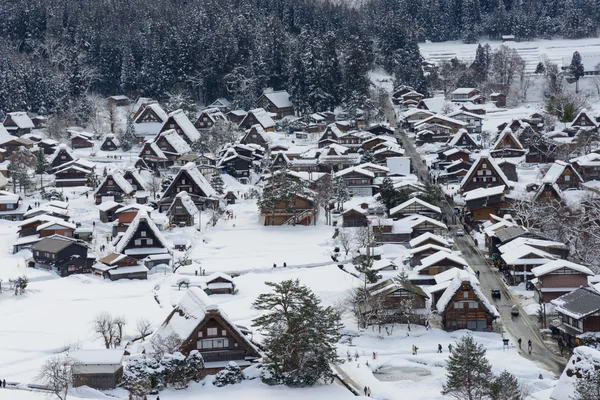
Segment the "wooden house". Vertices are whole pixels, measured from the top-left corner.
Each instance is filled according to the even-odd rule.
[[[274,132],[276,124],[271,117],[268,112],[261,108],[257,108],[249,111],[247,113],[241,121],[239,127],[243,129],[250,129],[254,125],[259,124],[265,131],[270,132]]]
[[[149,140],[145,142],[138,156],[140,158],[136,164],[136,168],[148,168],[152,170],[157,170],[160,168],[166,168],[166,167],[174,164],[173,157],[169,158],[161,149],[157,143]]]
[[[439,219],[441,218],[441,209],[436,206],[426,202],[416,197],[408,200],[391,209],[389,213],[391,217],[401,218],[411,214],[415,214],[428,216],[432,218]]]
[[[94,193],[95,201],[98,205],[104,201],[114,201],[121,202],[123,199],[128,198],[133,194],[135,190],[131,185],[124,177],[121,171],[112,171],[106,175],[100,183]]]
[[[480,188],[484,188],[492,186],[504,185],[510,187],[509,181],[495,161],[494,158],[489,156],[488,154],[482,153],[479,159],[475,161],[470,169],[461,182],[460,189],[465,192]]]
[[[34,267],[56,270],[62,278],[63,277],[78,273],[86,273],[91,272],[91,263],[87,258],[87,254],[88,248],[83,242],[61,236],[55,235],[44,238],[33,245],[32,250]]]
[[[183,155],[191,152],[191,148],[186,140],[176,130],[167,130],[160,133],[155,140],[157,146],[169,161],[173,162]],[[143,150],[147,150],[146,145]]]
[[[62,165],[75,160],[76,158],[73,153],[71,149],[66,146],[66,145],[61,143],[53,154],[50,156],[48,161],[51,168],[55,168]]]
[[[569,160],[585,182],[593,180],[600,180],[600,153],[590,153],[585,155]]]
[[[128,168],[123,171],[123,176],[126,181],[130,184],[135,191],[144,191],[147,185],[146,181],[136,169],[132,168]]]
[[[549,253],[526,244],[521,246],[513,248],[501,254],[501,258],[507,266],[509,275],[508,280],[509,284],[517,285],[522,282],[530,281],[533,277],[532,269],[557,259],[557,257]]]
[[[307,195],[301,194],[297,194],[291,201],[280,201],[276,203],[272,209],[268,209],[261,210],[261,216],[264,217],[264,226],[297,225],[302,225],[309,226],[316,222],[317,211],[313,198]]]
[[[518,161],[514,161],[510,159],[506,159],[502,158],[503,159],[495,159],[498,165],[509,181],[514,182],[518,182],[518,178],[517,169]]]
[[[393,137],[394,133],[395,135],[395,131],[393,128],[386,124],[378,123],[380,124],[375,124],[371,125],[365,129],[368,132],[373,135],[379,136],[380,135],[388,136]]]
[[[178,194],[185,191],[193,201],[197,208],[203,210],[210,206],[218,206],[217,193],[206,179],[200,172],[197,166],[191,162],[179,169],[177,176],[173,180],[169,186],[164,192],[160,200],[161,210],[167,210],[173,202]]]
[[[208,295],[221,294],[235,294],[235,284],[232,277],[229,275],[221,272],[217,272],[210,275],[206,278],[206,290],[205,290]]]
[[[410,249],[410,263],[411,267],[415,267],[421,264],[422,260],[430,256],[439,252],[444,252],[451,253],[451,249],[434,244],[427,244]]]
[[[579,130],[585,130],[597,132],[598,128],[598,123],[592,115],[585,109],[582,109],[579,113],[575,118],[571,124],[571,128]]]
[[[198,209],[189,195],[185,191],[181,191],[176,195],[174,200],[171,204],[166,213],[169,219],[170,225],[175,225],[194,226],[194,216],[198,213]]]
[[[485,102],[485,101],[480,91],[474,88],[458,88],[451,93],[451,101],[458,103],[466,102],[470,102],[474,104],[481,104]]]
[[[149,216],[145,209],[141,209],[131,223],[123,235],[117,243],[115,248],[116,252],[130,256],[138,259],[142,259],[153,254],[164,254],[169,252],[168,248],[168,244],[156,225]]]
[[[321,148],[325,147],[333,143],[338,143],[339,137],[343,135],[343,132],[337,127],[335,123],[334,123],[327,126],[318,141],[318,147]]]
[[[150,104],[157,103],[156,101],[151,98],[145,97],[139,97],[133,107],[133,112],[134,110],[133,116],[134,120],[142,113],[146,106]]]
[[[427,303],[429,296],[423,289],[406,281],[396,278],[392,278],[383,281],[371,286],[367,289],[370,295],[380,299],[381,305],[381,310],[372,318],[385,323],[410,323],[423,325],[427,325]],[[366,304],[361,308],[367,313],[372,313],[373,311],[369,309],[370,305]],[[405,306],[409,301],[412,305],[412,309],[408,313]],[[369,325],[375,321],[368,321]]]
[[[74,232],[76,228],[76,225],[57,218],[44,222],[37,226],[36,230],[40,238],[56,235],[59,235],[64,237],[71,238],[74,236]]]
[[[73,383],[73,387],[85,386],[100,390],[108,390],[115,389],[121,382],[123,374],[124,349],[106,349],[80,350],[69,351],[69,358],[73,363],[72,371]]]
[[[231,111],[231,107],[232,105],[230,101],[224,98],[219,98],[209,105],[208,104],[208,108],[215,108],[219,110],[223,113],[227,113]]]
[[[342,213],[343,227],[364,227],[368,226],[369,221],[366,214],[364,210],[360,210],[355,208],[351,208],[346,210]]]
[[[90,148],[94,147],[93,134],[85,132],[71,132],[70,135],[71,146],[73,149],[86,148]]]
[[[490,150],[490,155],[496,158],[513,157],[520,157],[524,155],[527,151],[523,146],[515,134],[509,129],[504,129],[500,134],[495,142],[492,146]]]
[[[577,188],[584,182],[582,177],[572,165],[563,161],[555,161],[542,179],[542,183],[551,185],[555,184],[563,191],[568,188]]]
[[[206,130],[212,128],[216,123],[221,122],[226,122],[227,118],[219,108],[207,108],[203,109],[193,125],[199,130]]]
[[[113,224],[113,237],[117,236],[121,233],[125,232],[131,224],[133,220],[137,217],[137,215],[140,210],[144,210],[148,213],[152,212],[153,208],[142,204],[132,203],[128,203],[130,204],[123,205],[115,210],[113,214],[113,220],[117,222]]]
[[[534,297],[537,303],[547,303],[580,287],[587,286],[589,276],[594,276],[594,274],[588,267],[565,260],[561,259],[556,259],[531,270],[535,278],[532,280],[535,288]]]
[[[240,141],[240,143],[246,145],[251,144],[255,144],[260,146],[266,149],[269,147],[268,140],[265,135],[266,133],[261,125],[257,124],[251,127],[245,134]]]
[[[410,237],[413,238],[427,232],[431,232],[436,234],[440,234],[447,231],[447,226],[441,222],[432,218],[423,215],[413,214],[398,220],[397,224],[401,226],[405,229],[410,230]]]
[[[338,143],[343,146],[349,148],[351,152],[356,152],[360,149],[365,138],[370,136],[370,134],[367,137],[363,132],[357,131],[350,131],[345,133],[344,133],[338,137]]]
[[[23,137],[19,137],[6,135],[0,137],[0,146],[4,151],[0,152],[0,158],[3,161],[9,157],[12,153],[18,150],[23,147],[26,149],[32,149],[34,142],[31,140]]]
[[[375,177],[374,173],[358,166],[350,167],[335,173],[335,178],[339,178],[343,179],[350,193],[356,196],[373,196],[373,181]]]
[[[112,95],[107,98],[107,103],[108,107],[126,106],[130,104],[131,100],[128,96],[124,95]]]
[[[134,116],[135,134],[139,143],[143,143],[147,140],[153,139],[160,131],[168,118],[168,114],[162,109],[158,103],[154,101],[152,101],[143,104]]]
[[[295,111],[294,106],[290,100],[290,96],[287,91],[283,90],[279,91],[266,91],[261,95],[257,101],[257,106],[269,112],[277,114],[277,118],[281,119],[287,116],[295,116]]]
[[[541,203],[549,203],[558,202],[560,203],[564,201],[564,197],[563,192],[557,184],[547,183],[542,183],[534,195],[532,199],[534,202]]]
[[[43,214],[30,218],[26,219],[18,224],[18,231],[19,237],[22,237],[34,235],[38,235],[38,228],[39,226],[48,222],[65,222],[65,220],[63,219],[45,214]]]
[[[581,338],[586,337],[585,333],[595,334],[600,331],[600,293],[592,288],[584,287],[580,287],[551,301],[558,315],[558,321],[552,323],[558,330],[566,345],[570,347],[574,347],[581,344]]]
[[[378,135],[380,136],[375,136],[362,141],[361,147],[363,150],[367,150],[372,151],[374,147],[384,144],[389,145],[398,145],[398,142],[396,138],[392,136],[382,135]]]
[[[397,105],[401,104],[402,100],[402,96],[406,94],[414,91],[414,89],[413,88],[408,86],[403,85],[393,90],[392,96],[392,101]]]
[[[86,186],[90,184],[90,180],[93,171],[83,166],[79,166],[74,163],[69,163],[62,165],[54,172],[55,180],[55,187],[65,187]]]
[[[152,336],[151,342],[162,341],[175,337],[181,341],[180,352],[186,356],[193,350],[199,351],[204,361],[204,372],[208,374],[214,374],[225,367],[230,361],[234,361],[240,368],[244,369],[261,356],[258,350],[234,323],[209,298],[205,292],[196,287],[190,287],[178,304]]]
[[[123,254],[115,253],[111,253],[97,260],[97,261],[92,267],[94,274],[99,275],[112,281],[123,279],[147,279],[148,268],[140,263],[138,259]]]
[[[461,104],[460,110],[466,111],[473,114],[484,116],[488,113],[484,105],[478,104],[474,104],[470,102],[465,102]]]
[[[120,145],[120,141],[116,138],[114,134],[107,134],[104,139],[100,147],[101,151],[114,151],[118,150]]]
[[[484,117],[480,115],[468,112],[461,109],[446,115],[449,117],[466,123],[465,129],[467,130],[469,134],[476,135],[481,135]]]
[[[100,204],[96,206],[99,211],[99,220],[104,223],[113,222],[116,218],[116,210],[123,207],[123,205],[114,201],[105,201]]]
[[[456,133],[461,129],[465,129],[468,125],[468,123],[452,118],[442,115],[436,114],[421,121],[414,126],[418,131],[419,127],[424,128],[430,130],[435,133],[448,133],[452,134]]]
[[[472,150],[472,149],[476,149],[480,147],[477,143],[468,132],[464,129],[460,129],[456,134],[454,134],[448,143],[448,146],[453,147],[464,148]]]
[[[442,316],[442,322],[445,330],[449,331],[453,331],[461,329],[467,329],[475,331],[493,331],[493,321],[500,316],[496,309],[485,296],[476,278],[466,272],[462,272],[454,278],[439,300],[436,305],[437,312]]]
[[[11,135],[20,137],[25,134],[31,133],[31,130],[35,128],[34,124],[27,114],[26,112],[11,112],[7,113],[3,122],[4,127]]]
[[[450,248],[452,245],[450,241],[441,236],[428,232],[420,235],[411,240],[410,240],[409,244],[411,248],[432,244],[444,247]]]
[[[47,155],[53,154],[57,147],[59,143],[55,140],[51,139],[44,139],[37,143],[38,147],[43,150],[44,154]],[[4,146],[4,144],[0,144],[0,146]]]
[[[200,138],[200,134],[184,112],[180,108],[168,114],[167,121],[163,125],[159,133],[175,130],[178,136],[184,140],[187,145],[190,145],[195,142]]]
[[[449,252],[444,250],[440,250],[435,253],[420,260],[420,265],[415,266],[410,277],[411,282],[417,284],[424,284],[431,283],[432,277],[438,274],[454,268],[462,269],[468,265],[464,259]]]
[[[245,110],[230,110],[226,115],[229,121],[239,126],[242,121],[246,117],[247,113]]]
[[[496,107],[506,107],[506,100],[507,96],[506,95],[502,93],[495,92],[490,94],[490,101],[496,105]]]
[[[441,166],[441,163],[451,163],[459,160],[468,162],[470,160],[470,156],[471,152],[469,150],[462,148],[444,148],[438,152],[438,165]]]
[[[467,211],[466,218],[468,222],[485,221],[489,220],[491,215],[496,215],[501,217],[506,214],[510,214],[511,207],[504,197],[505,193],[507,190],[505,185],[499,185],[490,187],[474,189],[463,194]]]
[[[241,153],[234,147],[229,147],[219,160],[217,167],[221,173],[225,173],[231,175],[242,183],[249,183],[250,175],[253,165],[253,160],[252,156]]]

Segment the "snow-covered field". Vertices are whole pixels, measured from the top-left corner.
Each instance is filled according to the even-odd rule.
[[[483,45],[489,44],[492,49],[497,49],[501,44],[515,49],[526,62],[526,71],[533,73],[539,61],[546,57],[551,61],[561,66],[563,65],[563,57],[571,58],[574,51],[578,51],[582,54],[589,52],[593,52],[597,53],[600,49],[600,38],[591,38],[572,40],[567,40],[559,39],[551,40],[537,39],[533,41],[525,42],[510,42],[490,41],[482,38],[479,43]],[[466,62],[471,62],[475,59],[475,54],[478,44],[465,44],[461,41],[452,41],[452,42],[430,43],[420,43],[419,47],[424,58],[433,62],[438,62],[451,59],[455,57]]]

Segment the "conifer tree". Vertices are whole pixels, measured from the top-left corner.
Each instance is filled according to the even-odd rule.
[[[490,396],[491,400],[521,400],[522,398],[520,385],[518,381],[514,375],[505,370],[498,376],[494,379],[491,385],[490,390]]]
[[[213,189],[219,194],[223,194],[224,190],[224,183],[222,177],[217,173],[211,177],[211,179],[210,183]]]
[[[288,280],[278,283],[269,282],[265,284],[273,290],[269,293],[261,294],[253,304],[254,308],[265,313],[252,322],[264,335],[264,344],[269,362],[265,367],[263,378],[265,382],[273,384],[284,384],[295,387],[311,386],[320,381],[331,381],[333,377],[329,363],[337,361],[336,345],[340,337],[341,322],[339,313],[331,307],[323,307],[320,300],[312,291],[297,280]]]
[[[493,378],[489,361],[486,358],[486,351],[482,344],[475,342],[471,334],[467,334],[457,341],[447,363],[447,379],[443,386],[442,394],[447,395],[457,400],[483,400],[488,398],[490,393],[490,384]]]
[[[571,75],[575,80],[576,84],[576,93],[580,92],[579,91],[579,79],[584,76],[585,69],[582,63],[581,55],[578,51],[574,51],[572,59],[569,67],[569,71]]]

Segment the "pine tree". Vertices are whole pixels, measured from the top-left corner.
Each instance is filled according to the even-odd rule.
[[[345,202],[349,200],[351,196],[345,181],[342,177],[337,177],[334,181],[334,198],[337,203],[337,209],[342,210]]]
[[[442,394],[450,396],[458,400],[483,400],[488,398],[490,390],[490,385],[492,378],[491,366],[486,358],[486,351],[482,344],[476,343],[471,334],[467,334],[456,342],[455,349],[449,357],[447,365],[447,380],[443,387]]]
[[[232,385],[240,383],[244,378],[241,370],[237,363],[230,361],[224,369],[220,371],[216,374],[214,379],[213,384],[218,387],[222,387],[228,385]]]
[[[131,356],[124,370],[122,380],[123,387],[129,391],[132,394],[136,396],[142,397],[148,393],[152,387],[151,382],[151,373],[147,363],[146,355],[140,354],[142,355],[135,355]]]
[[[575,400],[596,400],[600,398],[600,370],[591,369],[591,371],[588,371],[582,378],[578,379],[575,388],[575,396],[572,398]]]
[[[494,379],[491,385],[490,390],[490,396],[491,400],[521,400],[522,398],[520,385],[518,381],[514,375],[505,370],[498,376]]]
[[[572,59],[569,68],[569,72],[575,80],[576,84],[576,93],[580,92],[579,91],[579,79],[584,76],[585,70],[582,61],[581,56],[578,51],[574,51]]]
[[[198,381],[203,378],[204,374],[204,362],[203,358],[201,354],[198,350],[192,350],[186,359],[185,374],[187,381],[193,380]]]
[[[322,307],[320,301],[312,291],[297,280],[289,280],[278,283],[269,282],[265,284],[274,290],[269,293],[261,294],[253,303],[254,308],[265,313],[252,322],[264,334],[264,344],[269,362],[265,367],[266,374],[262,377],[266,382],[284,384],[295,387],[311,386],[320,381],[331,381],[333,377],[329,364],[337,360],[336,346],[340,336],[341,323],[339,313],[331,307]]]
[[[362,155],[361,158],[361,164],[364,163],[375,163],[376,161],[376,160],[373,153],[369,150],[365,150]]]
[[[544,74],[546,70],[543,62],[540,61],[537,65],[536,67],[535,74]]]
[[[398,191],[394,188],[392,180],[388,177],[385,177],[380,188],[380,192],[381,200],[386,208],[386,212],[390,217],[390,210],[394,207],[399,204],[398,201]]]
[[[165,384],[170,385],[177,389],[182,389],[187,387],[187,370],[186,357],[179,352],[176,352],[172,354],[166,354],[161,358],[160,363],[162,370]]]
[[[485,47],[480,44],[477,47],[475,59],[470,68],[473,72],[473,78],[480,84],[486,82],[488,76],[490,56]]]
[[[38,174],[44,174],[47,170],[49,165],[44,155],[43,150],[40,149],[37,153],[36,156],[36,162],[35,173]]]
[[[222,177],[217,173],[218,174],[213,174],[213,175],[210,182],[211,186],[218,194],[222,195],[224,192],[224,183]]]

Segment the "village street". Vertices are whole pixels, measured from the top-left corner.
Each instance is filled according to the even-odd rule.
[[[558,375],[562,372],[568,359],[558,355],[557,350],[545,343],[536,322],[515,302],[499,272],[489,264],[486,258],[480,251],[466,231],[455,216],[455,211],[445,199],[442,192],[437,188],[442,200],[442,210],[444,217],[448,223],[449,230],[453,236],[457,249],[461,251],[462,256],[472,269],[480,272],[479,280],[484,294],[491,300],[491,289],[500,289],[502,298],[493,301],[501,316],[500,327],[504,325],[512,338],[511,342],[517,347],[517,339],[522,338],[522,355],[536,362],[540,363]],[[401,140],[407,156],[411,158],[415,174],[423,180],[430,178],[427,168],[411,141],[404,133],[403,129],[396,129],[396,136]],[[511,317],[511,309],[513,305],[519,306],[520,312],[518,317]],[[527,343],[531,338],[533,351],[531,355],[527,354]],[[465,236],[456,236],[457,229],[463,229]],[[454,220],[457,224],[451,224]]]

